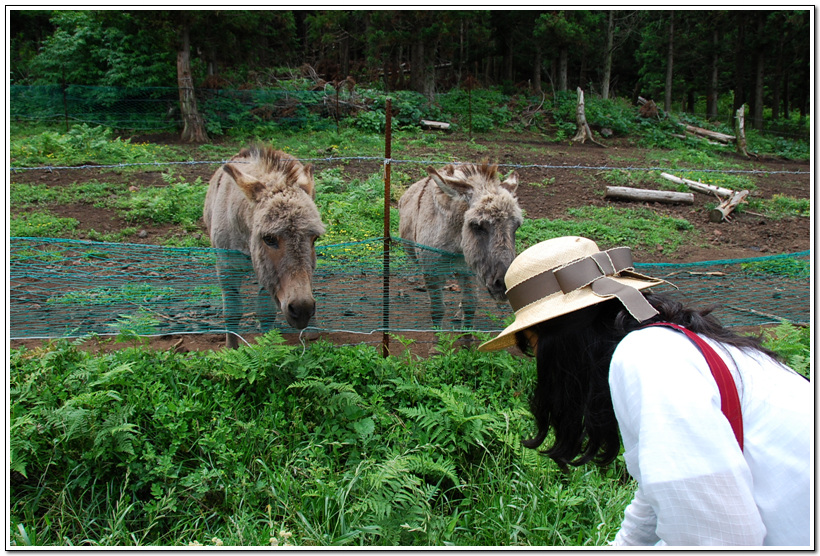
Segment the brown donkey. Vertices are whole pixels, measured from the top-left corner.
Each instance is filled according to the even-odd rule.
[[[230,254],[218,254],[217,259],[217,273],[223,293],[223,307],[227,330],[236,329],[242,314],[242,302],[239,295],[241,277],[248,274],[251,263],[261,288],[257,301],[257,314],[265,329],[272,327],[275,310],[271,303],[274,299],[288,323],[295,328],[304,330],[315,311],[315,302],[312,292],[312,280],[316,262],[314,243],[325,229],[314,201],[315,195],[312,167],[303,165],[290,155],[267,147],[256,147],[242,150],[227,163],[218,169],[211,178],[205,200],[203,217],[213,247],[240,251],[251,258],[242,262]],[[228,348],[238,347],[237,337],[228,331],[226,341]]]
[[[496,301],[506,301],[504,276],[515,255],[515,233],[522,222],[522,213],[515,195],[518,185],[518,175],[515,171],[502,182],[494,165],[485,164],[448,165],[438,170],[428,167],[428,176],[409,187],[399,201],[399,230],[401,238],[450,253],[463,254],[463,258],[454,256],[448,262],[459,281],[463,293],[462,306],[465,330],[471,327],[476,305],[476,295],[465,265],[471,269]],[[431,301],[431,317],[435,326],[441,327],[444,314],[442,292],[445,276],[434,270],[434,265],[442,260],[443,255],[427,250],[412,247],[407,250],[410,257],[421,264],[426,287]]]

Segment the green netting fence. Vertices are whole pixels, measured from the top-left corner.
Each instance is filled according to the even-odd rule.
[[[10,339],[76,337],[92,334],[113,335],[128,332],[143,335],[226,332],[227,328],[222,315],[222,300],[215,267],[217,253],[250,262],[243,253],[205,248],[173,248],[139,244],[119,244],[61,239],[11,238],[9,257]],[[323,332],[404,332],[433,330],[427,294],[424,290],[421,269],[405,256],[406,242],[392,237],[386,258],[383,237],[360,242],[317,247],[317,267],[313,281],[318,310],[308,329]],[[750,259],[681,264],[636,264],[637,270],[676,284],[678,290],[666,285],[655,288],[696,306],[721,305],[715,314],[728,326],[748,326],[782,322],[809,323],[810,314],[810,251]],[[428,258],[437,261],[430,272],[446,274],[444,329],[490,332],[500,331],[510,319],[509,306],[495,303],[480,286],[473,325],[465,330],[461,317],[462,294],[453,275],[463,262],[457,255],[429,249]],[[241,322],[234,332],[240,335],[262,332],[254,304],[259,288],[251,269],[240,286],[245,308]],[[288,327],[280,313],[276,315],[276,327],[283,333],[298,332]]]
[[[182,126],[179,110],[179,89],[175,87],[148,87],[132,88],[72,85],[43,85],[35,86],[13,85],[9,87],[10,116],[13,121],[64,123],[68,125],[77,122],[138,131],[173,131]],[[333,125],[334,118],[347,116],[352,112],[352,93],[346,89],[336,90],[329,86],[326,90],[310,91],[297,91],[281,89],[252,89],[246,90],[196,89],[198,108],[210,132],[221,133],[224,129],[250,126],[262,122],[273,122],[280,126],[298,128],[304,127],[307,123]]]

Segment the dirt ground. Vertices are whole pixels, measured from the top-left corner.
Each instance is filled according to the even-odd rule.
[[[455,155],[459,161],[476,162],[483,158],[504,165],[520,165],[519,203],[529,218],[564,219],[568,208],[587,206],[647,207],[656,213],[689,220],[697,231],[698,240],[670,255],[662,253],[661,248],[634,250],[634,257],[637,262],[689,262],[743,258],[802,251],[811,249],[811,224],[808,216],[775,220],[746,211],[733,214],[731,222],[709,223],[707,204],[714,204],[714,198],[695,192],[695,205],[623,202],[604,199],[607,174],[599,167],[656,167],[656,163],[647,160],[647,151],[633,146],[627,138],[605,139],[606,148],[591,144],[556,144],[536,135],[504,134],[489,137],[475,137],[474,142],[485,147],[481,156],[476,158],[475,149],[464,148],[464,138],[443,136],[444,152]],[[768,199],[777,194],[798,198],[811,198],[811,161],[794,161],[761,157],[744,158],[739,155],[726,154],[740,169],[762,171],[751,175],[755,185],[750,197]],[[153,170],[132,174],[106,169],[31,171],[11,178],[50,187],[61,187],[83,181],[127,182],[131,188],[165,187],[161,172]],[[111,210],[80,203],[48,207],[56,216],[74,218],[79,222],[80,238],[86,230],[108,233],[131,226]],[[191,351],[220,348],[224,341],[223,335],[180,335],[150,339],[155,348]],[[158,243],[158,239],[173,231],[173,227],[142,224],[127,242],[136,243]],[[346,161],[342,170],[345,176],[364,178],[379,170],[380,161]],[[210,165],[179,165],[174,172],[191,181],[199,177],[206,183],[215,168]],[[398,150],[394,142],[393,158],[404,160],[440,160],[434,151],[421,148]],[[381,350],[382,334],[369,337],[319,336],[338,344],[366,342]],[[394,167],[418,180],[423,174],[425,165],[400,166]],[[123,346],[104,339],[89,349],[116,349]],[[133,138],[137,141],[175,142],[173,137],[154,136]],[[434,340],[432,335],[419,335],[418,342],[429,347]],[[11,345],[39,345],[39,340],[15,340]],[[287,343],[298,344],[305,339],[289,334]],[[327,164],[317,163],[317,172],[327,168]],[[541,165],[549,168],[530,167],[526,165]],[[769,173],[765,172],[802,172],[798,173]],[[503,173],[510,168],[502,166]]]

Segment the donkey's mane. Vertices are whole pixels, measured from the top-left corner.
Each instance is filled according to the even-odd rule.
[[[459,172],[465,179],[475,175],[485,177],[488,179],[492,179],[497,176],[498,164],[490,164],[486,161],[479,164],[468,163],[456,166],[452,164],[447,165],[442,171],[449,176],[454,176]]]
[[[298,160],[292,156],[279,150],[275,150],[269,147],[261,147],[256,146],[248,148],[243,148],[233,159],[238,160],[245,159],[256,163],[261,171],[265,173],[279,173],[283,175],[288,183],[296,180],[299,174],[304,168]]]

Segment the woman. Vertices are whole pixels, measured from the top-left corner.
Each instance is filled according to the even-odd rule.
[[[525,353],[536,355],[538,379],[530,404],[539,431],[534,438],[523,443],[532,449],[541,446],[552,429],[554,439],[544,452],[562,466],[612,462],[620,452],[622,438],[627,468],[639,486],[626,514],[612,545],[810,546],[810,443],[813,433],[813,394],[810,382],[784,365],[756,339],[731,333],[706,311],[694,311],[666,297],[641,291],[664,282],[634,272],[628,247],[601,252],[593,241],[578,237],[562,237],[542,242],[522,252],[512,263],[505,277],[508,298],[515,313],[515,322],[479,349],[496,350],[518,345]],[[682,329],[654,323],[672,323],[697,334],[690,339]]]

